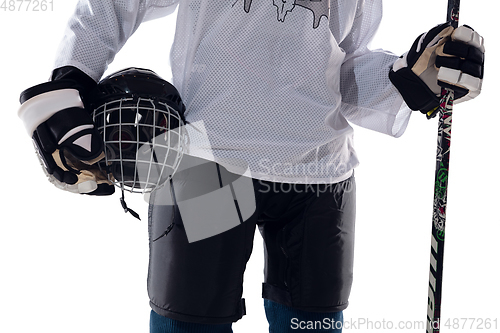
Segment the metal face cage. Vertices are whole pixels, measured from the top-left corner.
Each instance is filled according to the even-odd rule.
[[[105,157],[100,164],[101,169],[105,170],[110,181],[123,190],[135,193],[148,193],[160,187],[171,178],[179,166],[183,153],[183,147],[187,137],[180,113],[161,100],[153,98],[144,98],[133,96],[118,98],[104,103],[93,110],[93,119],[103,139]]]

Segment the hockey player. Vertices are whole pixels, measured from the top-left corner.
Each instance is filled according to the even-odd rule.
[[[150,325],[152,333],[169,332],[232,332],[231,325],[246,312],[241,298],[243,273],[251,252],[254,232],[257,225],[264,239],[266,254],[263,296],[270,332],[288,332],[305,329],[300,323],[328,319],[322,331],[341,332],[342,310],[347,307],[352,280],[355,211],[355,182],[352,170],[359,164],[352,142],[353,129],[348,122],[395,137],[402,136],[410,117],[410,108],[432,116],[438,106],[442,86],[454,89],[458,103],[479,95],[483,74],[484,50],[482,38],[469,27],[452,28],[449,24],[443,24],[418,37],[409,51],[402,58],[385,51],[370,51],[367,46],[381,21],[382,0],[286,0],[132,0],[114,1],[80,0],[61,44],[49,86],[25,99],[20,115],[34,138],[48,174],[59,187],[78,193],[109,194],[114,191],[102,173],[91,166],[102,157],[102,149],[91,120],[86,116],[84,108],[88,95],[117,53],[142,22],[170,14],[178,7],[176,31],[170,57],[173,79],[186,107],[185,119],[191,123],[202,122],[210,144],[190,143],[189,158],[207,160],[207,169],[217,170],[214,177],[208,170],[198,185],[214,181],[222,184],[223,174],[243,174],[235,161],[243,161],[252,180],[255,208],[250,216],[228,230],[197,241],[190,241],[178,205],[156,204],[160,196],[179,195],[194,179],[188,175],[169,192],[163,191],[150,200],[150,262],[148,288],[152,308]],[[63,148],[72,153],[71,160],[85,172],[70,172],[58,151]],[[161,41],[164,32],[159,32],[148,43]]]

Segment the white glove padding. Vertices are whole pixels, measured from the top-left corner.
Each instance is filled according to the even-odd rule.
[[[467,26],[461,26],[455,29],[451,37],[451,42],[444,43],[443,47],[438,48],[437,53],[436,65],[439,69],[438,76],[438,81],[441,86],[455,91],[455,104],[475,98],[480,94],[482,85],[484,66],[484,39],[476,32],[471,28]]]
[[[410,50],[398,59],[394,64],[389,76],[392,82],[400,92],[408,106],[413,110],[418,110],[429,115],[439,106],[443,88],[454,90],[456,103],[471,99],[479,95],[482,83],[484,67],[484,45],[483,38],[470,27],[464,26],[454,29],[449,22],[435,27],[428,32],[418,37]]]
[[[95,163],[104,157],[102,139],[94,124],[81,99],[77,84],[71,80],[58,80],[41,84],[28,89],[21,93],[20,101],[22,105],[17,113],[23,121],[27,131],[33,140],[37,154],[50,181],[59,188],[70,192],[100,195],[112,194],[115,188]]]

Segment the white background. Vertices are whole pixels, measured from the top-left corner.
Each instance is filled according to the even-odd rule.
[[[149,309],[146,285],[148,254],[147,225],[147,206],[140,196],[128,195],[128,204],[142,215],[141,222],[122,212],[118,195],[102,198],[74,195],[58,190],[46,181],[36,159],[31,142],[16,114],[19,94],[24,89],[47,80],[64,27],[74,8],[75,0],[54,0],[53,12],[0,11],[1,75],[0,79],[3,121],[1,136],[3,154],[1,162],[2,190],[0,233],[0,332],[148,332]],[[383,321],[425,321],[426,312],[437,120],[428,121],[419,113],[414,113],[406,133],[398,140],[356,127],[355,142],[362,164],[357,170],[358,202],[355,277],[349,307],[345,312],[345,321],[371,320],[374,325]],[[442,311],[444,320],[452,318],[496,319],[500,326],[499,223],[498,125],[500,118],[496,103],[498,68],[494,60],[499,59],[498,38],[494,24],[498,18],[498,11],[491,7],[491,0],[462,1],[460,20],[474,27],[486,39],[487,59],[483,93],[476,100],[456,106],[454,113]],[[406,51],[417,36],[445,19],[446,0],[386,0],[384,19],[372,47],[388,49],[399,55]],[[172,39],[175,18],[172,16],[142,25],[116,58],[109,71],[131,66],[150,68],[169,79],[168,52]],[[247,303],[247,315],[233,326],[235,332],[266,332],[267,325],[260,295],[263,269],[263,255],[261,239],[257,231],[253,255],[247,267],[244,295]],[[368,332],[367,325],[345,331]],[[500,330],[479,330],[474,326],[469,332],[496,332]],[[423,332],[422,328],[402,331]]]

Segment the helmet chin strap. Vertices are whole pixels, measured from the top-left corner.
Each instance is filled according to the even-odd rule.
[[[139,214],[137,213],[133,210],[129,208],[128,207],[125,201],[124,190],[122,186],[121,191],[122,195],[120,199],[120,201],[125,213],[129,213],[136,218],[140,220],[141,220]]]

